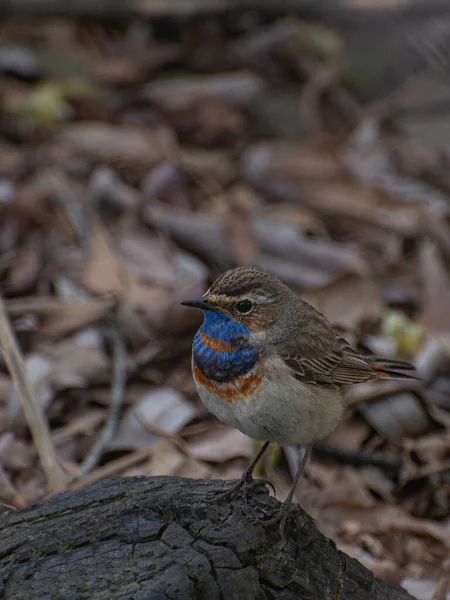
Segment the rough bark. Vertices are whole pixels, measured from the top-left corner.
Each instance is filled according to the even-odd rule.
[[[75,492],[67,492],[25,509],[8,513],[0,518],[0,599],[6,600],[209,600],[405,600],[413,598],[401,588],[394,588],[377,579],[357,561],[338,551],[333,543],[318,532],[312,519],[302,511],[290,517],[286,530],[286,541],[282,542],[277,527],[263,527],[258,519],[277,510],[280,504],[269,496],[265,486],[255,485],[251,488],[247,503],[240,497],[234,501],[212,501],[206,494],[224,490],[225,482],[193,480],[175,477],[136,477],[102,481]]]

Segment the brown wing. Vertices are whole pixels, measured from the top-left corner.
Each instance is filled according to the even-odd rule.
[[[312,309],[306,320],[305,327],[297,337],[280,345],[278,349],[280,355],[299,379],[323,385],[329,385],[344,386],[363,382],[372,379],[388,377],[401,378],[416,378],[410,372],[415,370],[411,364],[401,361],[380,359],[373,356],[365,356],[356,352],[348,343],[333,330],[324,316]]]
[[[316,345],[303,336],[299,336],[295,343],[287,345],[281,349],[281,356],[296,375],[300,379],[324,385],[335,385],[340,386],[363,382],[372,379],[380,377],[379,373],[374,371],[368,360],[355,352],[344,339],[337,337],[330,341],[329,347],[318,354]]]

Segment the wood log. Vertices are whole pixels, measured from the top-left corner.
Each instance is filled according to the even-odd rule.
[[[254,600],[412,600],[407,592],[377,579],[363,566],[337,549],[334,543],[319,532],[311,518],[301,510],[289,517],[283,541],[277,526],[265,527],[260,521],[274,515],[280,506],[261,482],[251,486],[246,503],[243,495],[232,501],[214,500],[215,495],[230,486],[230,482],[194,480],[177,477],[135,477],[104,480],[75,491],[66,492],[24,509],[7,513],[0,517],[0,600]]]

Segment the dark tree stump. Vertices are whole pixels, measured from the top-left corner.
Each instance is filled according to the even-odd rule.
[[[337,550],[334,543],[318,532],[312,519],[302,511],[290,518],[286,527],[287,541],[283,545],[277,527],[267,528],[256,521],[265,511],[272,514],[279,508],[279,502],[269,496],[265,487],[259,484],[252,487],[247,505],[241,498],[231,503],[207,500],[206,493],[222,491],[230,482],[192,480],[175,477],[136,477],[102,481],[75,492],[67,492],[25,509],[0,516],[0,599],[5,600],[285,600],[409,600],[413,597],[400,588],[392,587],[377,579],[357,561]]]

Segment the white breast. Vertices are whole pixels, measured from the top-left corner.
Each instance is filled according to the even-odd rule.
[[[251,397],[242,397],[236,401],[229,401],[195,381],[199,395],[206,408],[221,421],[240,430],[245,434],[255,439],[290,445],[306,445],[326,437],[337,425],[344,411],[341,395],[339,390],[300,382],[292,376],[288,367],[280,359],[272,358],[266,361],[265,368],[266,378]]]

